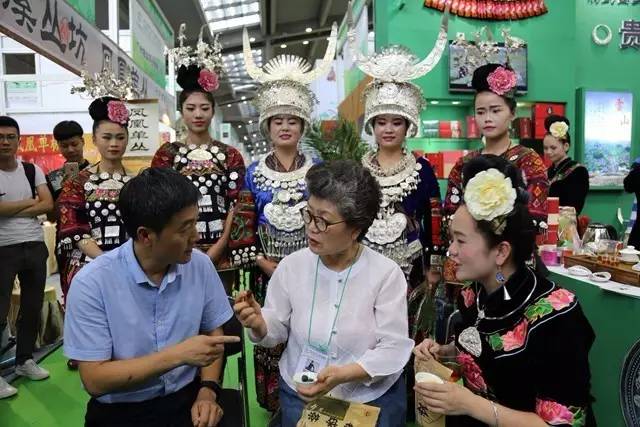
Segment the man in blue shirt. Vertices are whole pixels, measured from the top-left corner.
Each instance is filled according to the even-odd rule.
[[[119,206],[130,240],[120,247],[98,257],[80,271],[73,280],[67,300],[64,351],[66,356],[79,362],[80,375],[85,388],[92,397],[87,406],[85,426],[217,426],[222,417],[222,409],[216,401],[220,389],[217,383],[221,376],[224,343],[239,342],[239,337],[224,337],[221,326],[232,317],[232,312],[221,282],[209,257],[193,248],[199,237],[197,229],[199,193],[190,181],[172,169],[149,168],[128,182],[120,193]]]

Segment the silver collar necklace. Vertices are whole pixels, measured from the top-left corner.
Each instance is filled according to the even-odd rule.
[[[529,273],[533,276],[534,284],[529,294],[519,306],[507,314],[502,316],[490,317],[485,315],[485,309],[480,309],[479,305],[480,289],[477,293],[476,300],[476,306],[478,313],[476,321],[474,325],[466,328],[461,332],[458,341],[463,348],[476,357],[480,356],[482,352],[482,344],[480,334],[477,328],[481,320],[503,320],[507,318],[523,308],[528,303],[534,292],[537,286],[537,276],[528,268]]]

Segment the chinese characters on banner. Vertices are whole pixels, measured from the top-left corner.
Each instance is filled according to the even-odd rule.
[[[137,66],[130,57],[105,35],[63,0],[0,0],[0,30],[13,38],[79,75],[82,70],[92,73],[97,73],[108,67],[122,80],[131,75],[137,93],[144,98],[158,99],[160,108],[163,114],[167,114],[171,119],[175,119],[175,99]]]
[[[156,100],[137,100],[126,103],[130,112],[129,127],[129,142],[125,153],[125,157],[142,157],[153,156],[158,148],[160,143],[159,118],[158,104]]]
[[[59,152],[58,145],[52,134],[41,134],[39,135],[21,135],[17,154],[22,160],[34,163],[41,167],[45,173],[61,167],[64,163],[64,158]]]

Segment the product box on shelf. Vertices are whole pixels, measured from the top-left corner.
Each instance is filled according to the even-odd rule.
[[[440,138],[452,138],[452,133],[451,122],[449,121],[440,121],[439,124],[439,130]]]
[[[452,138],[460,138],[463,136],[462,129],[462,122],[458,120],[453,120],[455,121],[451,121],[451,132]]]
[[[451,170],[459,159],[468,153],[468,150],[452,150],[450,151],[444,151],[441,153],[443,157],[443,177],[446,178],[450,175]]]
[[[431,165],[437,178],[445,178],[444,171],[444,167],[443,152],[439,152],[437,153],[427,153],[425,156]]]
[[[474,116],[467,116],[466,119],[466,137],[469,138],[480,138],[480,133]]]
[[[532,138],[532,122],[531,118],[523,117],[519,117],[514,120],[515,138],[525,139]]]
[[[437,138],[440,136],[439,129],[439,120],[422,120],[422,133],[423,137],[432,138]]]
[[[534,138],[540,139],[544,138],[546,131],[544,127],[545,118],[551,115],[565,115],[565,105],[558,103],[537,103],[533,105],[532,116],[534,131]]]

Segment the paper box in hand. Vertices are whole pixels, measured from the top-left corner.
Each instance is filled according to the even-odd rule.
[[[329,425],[335,427],[359,426],[366,427],[375,427],[380,412],[380,408],[364,404],[354,403],[332,398],[327,396],[324,396],[307,404],[304,409],[300,420],[296,427],[325,427]]]

